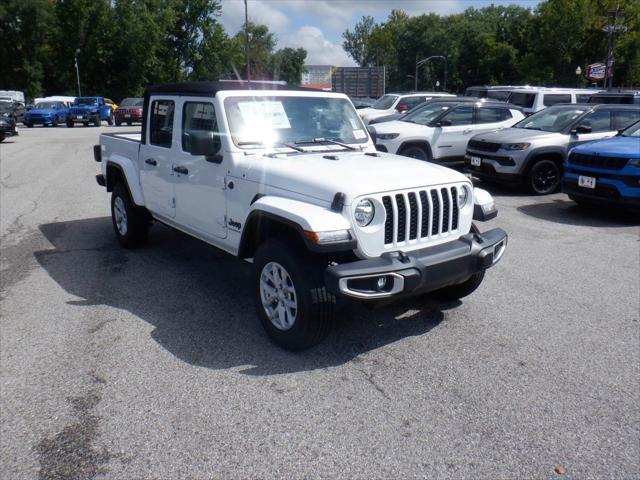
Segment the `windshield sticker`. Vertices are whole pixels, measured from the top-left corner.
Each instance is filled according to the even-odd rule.
[[[238,107],[246,125],[259,128],[265,126],[272,128],[288,129],[292,128],[283,106],[282,102],[276,101],[248,101],[246,102],[238,102]]]
[[[361,129],[357,129],[353,131],[353,134],[354,138],[359,139],[367,138],[366,137],[366,133]]]

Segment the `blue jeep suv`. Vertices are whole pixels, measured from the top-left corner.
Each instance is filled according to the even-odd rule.
[[[102,121],[107,121],[110,126],[114,123],[114,115],[111,106],[106,105],[104,97],[78,97],[71,106],[66,124],[69,127],[73,127],[75,123],[82,123],[85,127],[91,123],[95,126],[100,126]]]
[[[609,139],[587,143],[571,150],[565,165],[562,186],[563,191],[568,194],[570,198],[578,203],[587,203],[592,204],[599,203],[614,204],[630,207],[634,210],[640,210],[640,122],[636,122],[617,136]]]

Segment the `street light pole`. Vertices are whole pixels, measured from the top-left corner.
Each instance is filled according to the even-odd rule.
[[[78,94],[79,98],[81,96],[80,79],[79,72],[78,55],[80,52],[80,48],[76,49],[74,58],[75,60],[75,66],[77,78],[77,82]]]
[[[579,87],[580,81],[580,77],[582,73],[582,70],[580,66],[577,66],[576,71],[575,69],[576,78],[577,76],[577,81],[576,86]]]
[[[248,11],[247,0],[244,0],[245,12],[245,45],[246,67],[247,81],[250,81],[250,62],[249,43],[248,20]]]
[[[443,59],[445,63],[445,71],[444,88],[446,91],[447,67],[447,57],[440,55],[434,55],[428,57],[425,59],[418,61],[416,56],[415,78],[414,89],[416,92],[418,89],[418,70],[419,66],[424,64],[435,58]]]

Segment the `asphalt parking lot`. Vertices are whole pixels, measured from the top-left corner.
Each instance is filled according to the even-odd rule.
[[[238,478],[638,478],[640,474],[640,222],[629,215],[583,211],[561,194],[535,198],[513,190],[492,187],[501,214],[481,229],[500,225],[511,235],[508,251],[477,292],[457,305],[427,300],[373,310],[354,307],[322,345],[301,354],[286,353],[270,343],[255,316],[249,290],[250,266],[163,226],[154,225],[148,248],[126,252],[117,245],[110,221],[107,194],[94,183],[98,169],[90,150],[100,131],[131,131],[128,127],[62,128],[21,129],[20,136],[0,144],[2,267],[0,335],[0,445],[3,479],[107,478],[111,479]]]

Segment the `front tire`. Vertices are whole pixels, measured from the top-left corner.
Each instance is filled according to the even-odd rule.
[[[67,118],[66,124],[67,128],[73,128],[74,126],[74,122],[72,120],[68,119]]]
[[[113,189],[111,201],[111,207],[112,221],[117,239],[122,246],[126,248],[136,248],[145,244],[148,238],[148,233],[150,225],[150,218],[148,212],[144,209],[136,206],[131,199],[125,185],[119,182]]]
[[[34,125],[31,123],[27,123],[25,124],[27,128],[33,128]]]
[[[527,187],[534,195],[545,195],[553,193],[560,187],[562,173],[558,164],[552,160],[546,159],[539,159],[533,164],[527,176]]]
[[[484,278],[485,270],[483,270],[470,276],[468,279],[461,283],[442,288],[432,293],[433,296],[438,299],[444,301],[453,301],[458,300],[467,296],[474,292],[481,284]],[[471,233],[479,234],[479,229],[472,223]]]
[[[93,124],[95,127],[99,127],[101,125],[101,121],[99,115],[96,115],[93,120]]]
[[[432,159],[431,155],[427,148],[420,146],[415,145],[413,146],[409,146],[404,148],[400,153],[400,155],[424,161],[431,161]]]
[[[334,319],[336,303],[335,297],[326,291],[323,278],[325,265],[318,259],[307,253],[292,240],[273,239],[268,241],[259,247],[254,259],[254,290],[257,312],[262,324],[270,338],[278,345],[286,350],[299,351],[309,348],[321,342],[329,333]]]
[[[108,125],[111,126],[114,124],[114,117],[113,112],[109,117],[107,121]]]

